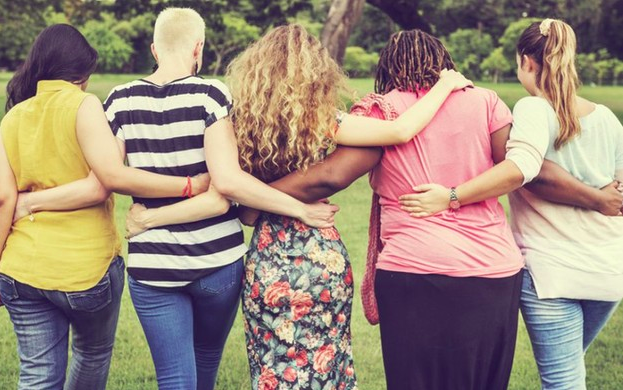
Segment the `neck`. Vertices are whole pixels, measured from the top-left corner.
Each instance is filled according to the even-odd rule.
[[[194,74],[195,64],[194,60],[189,60],[180,56],[173,56],[169,58],[161,59],[158,63],[158,68],[154,73],[147,77],[145,79],[156,84],[165,84],[172,81],[193,75]]]

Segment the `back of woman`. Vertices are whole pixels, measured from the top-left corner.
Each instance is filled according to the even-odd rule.
[[[450,187],[476,176],[493,166],[491,142],[491,134],[509,124],[512,119],[510,111],[494,92],[483,88],[476,88],[452,94],[428,126],[410,142],[402,145],[385,147],[383,158],[371,175],[371,185],[380,196],[381,212],[381,239],[384,243],[383,251],[379,256],[378,269],[424,273],[438,273],[450,276],[492,276],[501,277],[515,274],[524,264],[510,231],[503,208],[495,198],[455,211],[449,209],[428,218],[421,219],[411,218],[401,209],[398,199],[401,195],[412,192],[415,185],[434,182]],[[418,100],[416,93],[394,90],[382,97],[400,114]],[[413,246],[418,246],[418,251],[413,254]],[[486,239],[487,245],[481,245]]]

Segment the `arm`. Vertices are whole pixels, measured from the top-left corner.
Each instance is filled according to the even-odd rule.
[[[621,207],[623,203],[623,195],[617,191],[618,184],[616,181],[604,187],[600,190],[587,185],[578,180],[563,168],[551,161],[545,160],[541,170],[537,178],[524,187],[541,198],[551,202],[580,207],[587,209],[598,211],[605,215],[619,215]]]
[[[104,201],[110,196],[110,192],[105,188],[101,184],[93,172],[91,171],[87,177],[67,184],[40,191],[19,193],[15,210],[14,221],[35,212],[44,210],[49,211],[72,210],[89,207],[100,203]]]
[[[0,187],[0,254],[2,253],[11,228],[14,210],[17,197],[17,186],[15,177],[8,160],[8,158],[2,141],[0,137],[0,183],[3,183]]]
[[[116,141],[112,133],[100,102],[95,96],[89,95],[83,102],[78,110],[77,121],[77,138],[86,160],[98,179],[106,189],[116,192],[147,198],[180,197],[186,185],[186,177],[180,177],[160,175],[129,167],[123,165],[123,158]],[[205,180],[193,178],[193,194],[204,192],[208,189]]]
[[[345,115],[336,134],[336,142],[341,145],[358,146],[379,146],[401,144],[409,141],[423,129],[430,122],[451,92],[473,85],[471,81],[467,80],[459,72],[443,70],[439,80],[424,97],[393,121],[386,121],[353,115]]]
[[[216,191],[212,185],[208,191],[197,196],[174,204],[157,208],[148,209],[140,204],[133,204],[126,216],[126,224],[127,238],[132,237],[149,229],[167,225],[195,222],[205,219],[223,215],[229,210],[230,202]]]
[[[295,217],[312,226],[321,227],[329,227],[333,225],[333,215],[339,209],[337,206],[318,203],[311,205],[304,204],[290,196],[270,187],[242,170],[239,165],[237,144],[232,125],[228,118],[224,118],[217,121],[206,129],[205,143],[206,161],[211,175],[212,183],[218,192],[229,199],[250,207],[278,214]]]
[[[315,202],[328,197],[348,187],[353,182],[376,166],[382,155],[382,148],[361,148],[338,146],[336,150],[332,153],[322,162],[312,166],[305,171],[291,173],[273,182],[269,185],[305,203]],[[256,210],[243,207],[240,213],[240,219],[243,224],[253,226],[259,214]]]

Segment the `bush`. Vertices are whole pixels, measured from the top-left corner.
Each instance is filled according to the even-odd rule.
[[[346,48],[343,65],[343,69],[347,72],[350,77],[369,77],[373,76],[375,68],[379,59],[379,55],[376,53],[367,53],[363,48],[355,46],[351,46]]]
[[[99,55],[98,68],[99,72],[120,72],[126,67],[134,51],[130,44],[118,34],[114,31],[115,19],[110,15],[104,15],[103,20],[91,20],[87,22],[81,30],[84,35],[91,45],[97,50]]]

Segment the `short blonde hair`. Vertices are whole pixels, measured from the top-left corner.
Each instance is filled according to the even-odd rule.
[[[323,46],[300,25],[292,24],[275,28],[247,49],[229,64],[227,75],[234,103],[232,117],[237,138],[241,168],[264,181],[270,181],[297,170],[303,170],[323,159],[328,149],[334,145],[337,109],[344,109],[343,96],[350,95],[345,75]]]
[[[195,44],[199,41],[204,41],[205,37],[205,23],[203,19],[195,10],[188,8],[168,8],[160,12],[155,23],[153,41],[156,49],[161,55],[167,52],[172,53],[188,52],[194,49]]]

